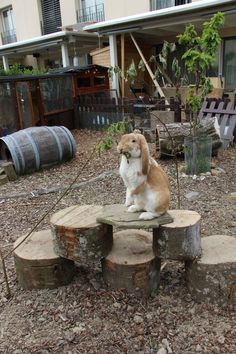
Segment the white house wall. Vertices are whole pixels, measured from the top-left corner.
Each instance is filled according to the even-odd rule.
[[[68,26],[76,23],[76,7],[75,0],[60,0],[61,14],[62,22],[62,26]]]
[[[39,15],[38,2],[37,0],[12,0],[13,15],[15,27],[16,28],[17,40],[19,41],[27,39],[36,37],[41,35],[40,19]],[[0,5],[2,2],[0,0]],[[2,4],[1,6],[2,9]]]
[[[150,11],[150,0],[133,0],[129,1],[125,0],[104,0],[105,21],[106,20],[110,20],[116,18],[133,15]],[[201,1],[199,0],[192,0],[192,2]]]
[[[131,1],[123,0],[116,1],[118,0],[104,0],[105,19],[108,20],[120,17],[132,15],[147,12],[150,10],[149,0],[135,0]]]

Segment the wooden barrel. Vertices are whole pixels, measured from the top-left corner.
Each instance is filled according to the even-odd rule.
[[[40,127],[31,127],[0,138],[0,159],[4,159],[11,160],[18,175],[32,172],[55,165],[68,160],[75,156],[76,152],[76,145],[73,136],[67,128],[63,126],[55,126],[51,127],[47,126],[42,126]]]

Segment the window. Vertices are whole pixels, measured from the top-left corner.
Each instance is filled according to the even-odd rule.
[[[48,34],[60,31],[60,28],[58,28],[62,26],[61,16],[60,1],[61,0],[41,0],[42,14],[42,33],[44,34]]]
[[[193,1],[191,0],[151,0],[150,5],[151,11],[161,9],[170,7],[175,6],[177,6],[190,3]]]
[[[3,31],[1,35],[3,44],[11,43],[16,42],[16,33],[13,18],[13,11],[12,7],[10,7],[8,8],[3,10],[2,13],[2,19]]]
[[[98,75],[100,76],[94,76],[94,85],[96,86],[105,85],[106,77],[104,76]]]
[[[81,0],[80,4],[81,4],[79,13],[78,13],[77,17],[77,21],[80,22],[97,22],[105,20],[104,15],[104,0]]]

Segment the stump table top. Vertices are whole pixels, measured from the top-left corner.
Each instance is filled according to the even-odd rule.
[[[235,259],[236,249],[236,240],[233,236],[219,235],[213,235],[211,236],[203,237],[201,241],[202,245],[202,257],[198,260],[198,264],[212,265],[223,264],[236,263],[236,257]]]
[[[194,225],[200,221],[201,217],[199,213],[195,211],[191,210],[185,210],[179,209],[181,210],[170,210],[169,212],[170,218],[171,216],[173,220],[172,221],[170,224],[166,223],[162,226],[169,229],[170,228],[174,229],[181,228],[190,227],[188,226]]]
[[[14,248],[18,246],[14,252],[15,255],[23,260],[25,260],[30,263],[31,261],[34,265],[41,264],[39,265],[47,264],[56,260],[59,257],[55,253],[53,247],[53,243],[51,234],[51,230],[44,230],[35,232],[19,246],[17,245],[25,238],[25,234],[17,239],[14,244]]]
[[[140,220],[139,218],[140,212],[132,213],[127,212],[127,208],[123,205],[119,204],[112,205],[107,205],[103,207],[103,209],[97,219],[98,222],[118,227],[122,229],[151,229],[158,228],[160,225],[173,222],[173,218],[167,213],[157,218],[150,220]]]
[[[81,229],[94,228],[98,225],[96,219],[101,213],[104,207],[97,205],[75,205],[61,210],[52,215],[50,219],[50,223],[58,227],[63,227],[67,229]]]

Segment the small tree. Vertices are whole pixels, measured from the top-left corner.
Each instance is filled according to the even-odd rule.
[[[206,72],[216,60],[216,55],[218,47],[221,41],[219,30],[224,26],[224,16],[221,12],[217,12],[209,21],[203,23],[203,30],[201,36],[199,36],[193,24],[187,25],[184,33],[177,36],[178,43],[185,46],[186,50],[182,57],[184,63],[189,74],[193,74],[196,82],[191,87],[190,91],[187,97],[187,103],[189,104],[193,126],[193,132],[196,136],[199,123],[199,119],[198,115],[203,101],[207,94],[211,92],[213,88],[210,79],[207,75]]]

